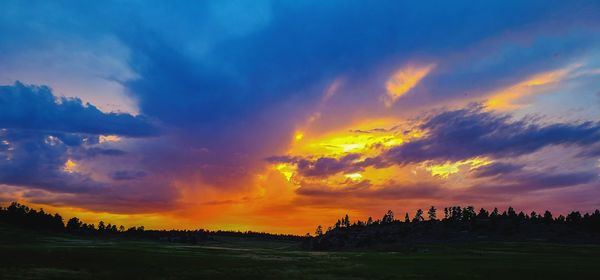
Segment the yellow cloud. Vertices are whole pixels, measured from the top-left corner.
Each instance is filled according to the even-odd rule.
[[[386,128],[394,127],[399,121],[395,119],[387,118],[380,119],[371,119],[352,124],[326,133],[316,135],[309,132],[302,133],[301,142],[296,136],[288,152],[290,154],[304,156],[321,156],[340,157],[352,153],[360,153],[366,155],[372,155],[381,148],[400,145],[409,140],[420,137],[421,134],[413,131],[406,133],[400,131],[381,129]],[[296,132],[297,137],[299,132]],[[372,129],[379,129],[375,131]]]
[[[429,65],[421,66],[410,65],[400,69],[395,72],[392,76],[386,83],[387,95],[383,99],[385,106],[388,107],[392,106],[399,98],[407,93],[419,83],[435,66],[433,63]]]
[[[362,179],[362,175],[359,173],[351,173],[349,174],[345,174],[344,176],[349,179],[353,181],[358,181]]]
[[[491,94],[491,96],[486,103],[488,109],[501,111],[517,109],[521,107],[522,105],[516,103],[517,100],[529,96],[540,93],[550,88],[566,78],[575,70],[582,66],[579,64],[575,64],[562,69],[540,73],[532,76],[516,84],[504,89],[502,89]]]
[[[307,158],[327,157],[340,158],[349,154],[360,154],[360,158],[374,157],[380,154],[382,150],[401,145],[418,138],[423,137],[424,132],[406,127],[402,129],[398,125],[403,122],[394,118],[375,118],[356,122],[323,134],[314,134],[309,131],[297,131],[287,153],[289,155]],[[366,173],[337,174],[330,177],[333,180],[337,180],[343,182],[349,179],[353,181],[359,181],[363,179],[367,179],[372,180],[376,177],[382,177],[390,178],[388,172],[378,171],[370,171]],[[292,163],[277,163],[271,167],[276,170],[285,177],[288,182],[298,183],[294,181],[294,175],[297,171],[296,165]],[[307,180],[307,178],[296,178],[298,179]]]
[[[65,172],[72,173],[77,171],[77,163],[70,159],[68,159],[65,163],[63,167],[63,169]]]
[[[285,177],[287,181],[290,181],[296,169],[295,165],[286,163],[282,163],[275,165],[275,167],[274,168],[280,172]]]
[[[479,167],[487,165],[493,162],[487,158],[482,158],[476,157],[478,158],[474,158],[461,161],[453,162],[448,161],[442,164],[428,165],[424,168],[431,173],[432,176],[438,176],[442,178],[448,178],[449,175],[454,174],[459,172],[461,167],[466,166],[471,170]]]
[[[119,136],[115,135],[100,135],[99,140],[100,143],[111,142],[117,142],[121,140],[121,138]]]

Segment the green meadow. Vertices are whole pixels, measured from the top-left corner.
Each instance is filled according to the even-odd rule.
[[[162,242],[78,238],[67,235],[51,235],[0,226],[0,279],[600,279],[600,245],[574,245],[539,243],[493,243],[421,244],[403,248],[395,252],[373,251],[318,252],[301,250],[299,243],[277,241],[273,242],[228,237],[217,238],[213,241],[196,245],[177,244]]]

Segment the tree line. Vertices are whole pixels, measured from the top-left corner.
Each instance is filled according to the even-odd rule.
[[[171,242],[194,243],[213,240],[216,236],[224,236],[270,240],[280,240],[297,241],[305,239],[307,237],[285,234],[274,234],[262,232],[246,231],[212,231],[203,229],[191,230],[149,230],[142,226],[125,228],[124,226],[107,223],[100,221],[97,225],[92,223],[86,223],[75,217],[70,218],[66,223],[61,215],[48,213],[41,209],[37,210],[17,202],[13,202],[7,207],[0,207],[0,224],[5,224],[33,230],[62,233],[85,237],[112,238],[125,238],[158,240]]]
[[[523,241],[527,240],[569,242],[600,243],[600,209],[588,214],[575,211],[565,215],[554,216],[550,211],[525,213],[523,211],[517,212],[511,207],[501,212],[495,207],[491,212],[483,208],[477,211],[473,206],[462,207],[458,206],[446,207],[440,211],[432,205],[426,212],[419,208],[412,216],[407,213],[400,219],[389,209],[379,220],[368,217],[366,221],[352,221],[347,214],[325,229],[320,225],[316,228],[314,236],[304,236],[247,231],[211,231],[202,229],[192,230],[149,230],[141,226],[128,228],[101,221],[97,224],[83,222],[76,216],[65,221],[61,215],[48,213],[41,209],[37,210],[13,201],[8,207],[0,207],[0,223],[40,231],[56,232],[85,237],[149,239],[172,242],[195,243],[213,240],[219,236],[226,236],[270,240],[302,241],[306,249],[329,250],[368,247],[387,247],[418,242],[470,241],[477,240],[491,241],[496,240]]]
[[[379,219],[374,220],[371,216],[365,221],[359,220],[352,222],[347,214],[325,230],[321,225],[317,226],[313,239],[307,242],[305,246],[314,249],[344,249],[362,247],[384,247],[394,244],[421,242],[491,240],[499,240],[522,241],[530,240],[568,242],[600,242],[600,209],[590,213],[582,213],[574,210],[565,216],[561,215],[555,216],[549,211],[525,213],[523,211],[517,212],[511,207],[501,212],[495,207],[491,212],[483,208],[477,211],[473,206],[462,207],[458,206],[446,207],[441,211],[432,205],[426,212],[421,209],[416,210],[412,216],[405,212],[403,219],[397,219],[393,211],[389,210]]]

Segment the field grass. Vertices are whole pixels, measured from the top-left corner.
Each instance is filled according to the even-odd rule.
[[[221,238],[213,242],[199,245],[187,245],[158,242],[118,240],[98,240],[75,238],[65,235],[46,235],[0,226],[0,279],[600,279],[600,245],[569,245],[538,243],[511,243],[423,244],[397,252],[313,252],[299,250],[299,244],[287,242],[249,241],[238,238]]]

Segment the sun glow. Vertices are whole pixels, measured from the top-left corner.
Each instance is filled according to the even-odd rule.
[[[345,174],[344,176],[352,181],[358,181],[362,179],[362,175],[359,173],[352,173],[348,174]]]
[[[280,163],[280,164],[275,165],[275,169],[279,171],[286,179],[287,181],[291,181],[293,175],[296,170],[295,166],[291,164],[284,163]]]
[[[297,141],[303,140],[302,139],[304,136],[305,135],[301,132],[296,132],[294,136],[294,140]]]
[[[412,139],[422,137],[423,133],[413,129],[400,130],[397,125],[400,121],[396,119],[371,119],[351,124],[335,130],[320,134],[304,133],[296,132],[295,140],[289,148],[288,154],[303,156],[309,155],[316,156],[340,157],[352,153],[359,153],[366,156],[371,156],[376,154],[382,149],[400,145]],[[302,141],[297,140],[299,137]]]
[[[371,157],[375,157],[379,155],[385,150],[414,140],[423,137],[425,133],[417,129],[402,126],[403,121],[389,118],[368,119],[357,123],[352,123],[329,132],[319,134],[297,131],[286,155],[304,158],[313,158],[326,157],[339,159],[350,154],[355,154],[359,156],[356,162]],[[389,170],[380,168],[368,168],[362,172],[354,172],[329,175],[331,180],[338,182],[358,182],[365,179],[383,181],[390,178]],[[297,168],[295,163],[277,163],[271,167],[278,171],[289,182],[297,184],[301,181],[305,182],[324,183],[324,178],[298,178],[294,180]]]

